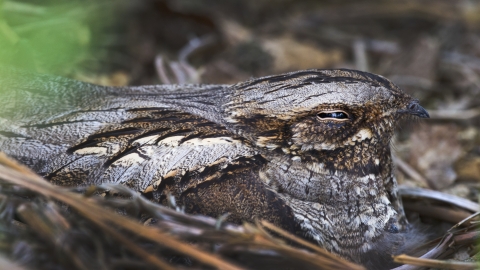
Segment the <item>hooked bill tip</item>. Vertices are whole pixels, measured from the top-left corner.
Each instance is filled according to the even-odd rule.
[[[406,109],[404,112],[417,116],[421,118],[428,118],[430,117],[428,113],[423,107],[419,105],[418,101],[414,100],[408,104]]]

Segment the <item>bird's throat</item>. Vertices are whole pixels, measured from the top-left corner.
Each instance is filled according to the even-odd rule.
[[[398,233],[402,231],[406,225],[402,207],[397,194],[396,181],[393,177],[391,159],[385,161],[386,165],[380,167],[373,172],[368,170],[351,173],[339,170],[333,171],[328,169],[324,163],[316,163],[294,160],[285,156],[277,155],[260,173],[261,179],[276,192],[293,210],[296,220],[307,235],[324,247],[333,252],[349,257],[350,252],[367,252],[371,250],[376,240],[381,238],[385,234]]]

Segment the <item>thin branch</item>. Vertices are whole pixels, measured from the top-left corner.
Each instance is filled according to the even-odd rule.
[[[455,210],[450,208],[438,206],[430,205],[423,203],[413,203],[403,202],[404,209],[416,212],[424,216],[430,217],[442,220],[453,223],[457,223],[467,218],[471,215],[470,213],[462,210]]]
[[[463,198],[453,195],[431,190],[420,188],[414,188],[402,186],[399,186],[399,194],[402,196],[414,197],[419,198],[425,198],[432,199],[448,203],[470,211],[476,212],[480,210],[479,204]]]
[[[428,180],[419,173],[412,167],[407,163],[397,156],[393,154],[393,159],[394,163],[398,166],[398,168],[406,174],[411,178],[422,185],[423,186],[431,188],[431,186]]]
[[[338,264],[339,262],[347,269],[365,269],[362,267],[354,264],[338,257],[330,253],[324,249],[318,246],[301,239],[294,235],[268,222],[269,221],[261,220],[261,225],[274,232],[296,243],[313,250],[318,253],[328,258],[334,257],[335,261],[334,262]]]
[[[400,263],[413,265],[418,266],[436,268],[446,269],[465,270],[475,270],[479,266],[477,263],[473,263],[453,261],[443,261],[439,260],[429,259],[417,258],[403,254],[394,257],[394,261]],[[419,267],[409,269],[420,269]],[[394,269],[400,269],[399,267]]]
[[[472,108],[474,109],[462,110],[429,110],[429,114],[431,119],[442,120],[453,120],[451,121],[466,120],[471,119],[480,116],[480,108]]]

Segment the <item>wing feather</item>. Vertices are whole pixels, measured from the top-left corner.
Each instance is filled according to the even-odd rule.
[[[105,182],[124,183],[140,191],[158,187],[165,177],[179,179],[188,172],[200,171],[213,164],[226,164],[236,159],[253,156],[257,154],[253,147],[249,146],[242,138],[228,131],[220,124],[219,115],[204,112],[216,110],[215,101],[223,95],[219,93],[228,86],[189,85],[183,86],[150,86],[119,88],[104,87],[46,75],[34,75],[0,68],[0,150],[18,159],[54,183],[63,185],[96,184]]]

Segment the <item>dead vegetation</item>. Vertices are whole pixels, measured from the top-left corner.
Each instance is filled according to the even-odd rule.
[[[265,221],[259,221],[255,224],[234,225],[223,222],[224,216],[217,219],[201,216],[193,216],[148,201],[138,193],[120,185],[106,185],[69,190],[51,185],[21,165],[1,154],[0,161],[1,194],[0,199],[1,236],[3,241],[0,249],[5,257],[0,263],[0,268],[7,269],[12,265],[21,269],[187,269],[262,269],[274,267],[280,269],[363,269],[362,267],[346,261]],[[475,255],[479,248],[474,244],[480,235],[476,225],[478,212],[460,221],[445,234],[444,238],[426,244],[434,247],[420,259],[404,255],[396,256],[398,262],[452,269],[475,269],[476,263],[438,261],[439,258],[463,255],[465,259]],[[447,205],[443,207],[432,205],[420,209],[419,214],[425,209],[434,218],[451,222],[461,218],[474,208],[478,208],[478,204],[450,195],[414,189],[403,189],[403,195],[424,199],[434,199]],[[397,269],[419,269],[405,265]],[[445,210],[457,214],[443,216]],[[175,208],[173,200],[171,207]]]

